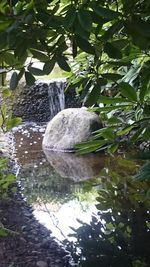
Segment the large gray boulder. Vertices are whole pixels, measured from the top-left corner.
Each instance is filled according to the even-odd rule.
[[[45,134],[43,140],[43,148],[46,149],[56,151],[74,151],[74,147],[76,144],[84,142],[88,140],[92,135],[93,131],[97,130],[97,129],[101,128],[101,123],[98,115],[92,112],[90,112],[82,108],[69,108],[61,111],[48,123]]]

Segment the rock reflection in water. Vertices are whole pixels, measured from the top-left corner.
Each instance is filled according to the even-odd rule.
[[[97,176],[104,167],[105,163],[105,158],[104,154],[90,154],[82,156],[83,155],[78,155],[74,153],[53,152],[53,151],[44,150],[47,159],[51,165],[60,176],[63,177],[69,178],[75,181],[75,182],[84,180]]]

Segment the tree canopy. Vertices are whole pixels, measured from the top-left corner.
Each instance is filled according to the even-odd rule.
[[[86,145],[79,147],[82,153],[96,150],[103,146],[108,148],[113,153],[118,147],[118,145],[125,142],[125,137],[130,133],[130,142],[133,143],[137,140],[149,140],[150,134],[150,126],[149,122],[150,112],[150,105],[149,101],[150,91],[150,79],[149,75],[150,67],[150,4],[149,0],[79,0],[25,0],[21,1],[17,0],[2,0],[0,4],[0,72],[2,76],[7,72],[13,71],[10,81],[10,89],[13,90],[17,87],[19,81],[23,75],[27,84],[32,85],[35,81],[35,76],[39,76],[49,74],[57,63],[60,67],[68,73],[68,89],[73,86],[76,88],[82,99],[83,103],[99,113],[105,127],[96,133],[96,137]],[[34,64],[35,60],[43,63],[42,69],[37,68]]]

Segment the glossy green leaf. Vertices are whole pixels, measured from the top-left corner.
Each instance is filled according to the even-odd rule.
[[[18,74],[18,81],[20,81],[20,80],[23,76],[25,72],[25,69],[23,67]]]
[[[36,76],[41,76],[47,73],[44,73],[44,71],[40,69],[30,66],[28,67],[28,71],[32,74]]]
[[[90,14],[87,10],[81,9],[78,11],[78,19],[81,26],[85,31],[90,32],[91,32],[92,23],[92,19]]]
[[[101,89],[100,86],[96,85],[95,85],[92,90],[89,94],[88,98],[86,102],[86,105],[89,106],[93,105],[93,104],[97,103],[97,101],[99,97]]]
[[[89,42],[83,39],[78,36],[76,36],[76,42],[80,49],[90,54],[95,54],[95,50],[94,49]]]
[[[137,95],[135,89],[129,84],[125,82],[121,82],[119,85],[119,86],[121,90],[121,94],[129,100],[132,101],[137,102]]]
[[[120,50],[110,43],[107,42],[105,45],[104,49],[105,53],[107,53],[110,58],[121,59],[122,57],[122,55],[121,50]]]
[[[50,60],[45,62],[43,69],[44,73],[47,75],[51,73],[55,65],[55,58],[54,58],[50,59]]]
[[[122,79],[123,76],[121,74],[113,73],[105,73],[100,75],[103,75],[101,76],[108,80],[114,81],[118,81],[118,80]]]
[[[98,98],[98,103],[111,104],[124,103],[129,102],[127,99],[119,97],[120,98],[116,97],[113,98],[111,97],[100,96],[99,100]]]
[[[13,73],[10,80],[10,88],[11,90],[15,90],[18,84],[18,76],[17,72],[13,72]]]
[[[117,18],[121,15],[120,13],[107,8],[105,8],[95,3],[92,3],[91,6],[94,12],[98,15],[103,18],[105,18],[109,20],[115,19]]]
[[[67,62],[65,57],[60,55],[58,55],[57,62],[60,68],[64,70],[65,71],[70,72],[71,70],[71,69]]]
[[[122,136],[120,135],[128,134],[134,127],[134,125],[130,125],[132,126],[128,126],[124,128],[117,132],[117,136]]]
[[[82,27],[81,26],[78,20],[76,19],[74,24],[75,30],[75,34],[81,38],[87,41],[88,41],[90,34],[91,33],[87,31]]]
[[[75,21],[76,15],[76,9],[74,5],[71,5],[69,8],[63,21],[63,24],[66,29],[70,29],[73,25]]]
[[[32,85],[33,85],[36,79],[35,78],[30,72],[26,71],[25,73],[25,77],[27,85],[31,86]]]
[[[34,49],[30,49],[31,53],[32,53],[33,57],[43,62],[47,61],[48,59],[49,61],[49,57],[44,53],[40,51]]]

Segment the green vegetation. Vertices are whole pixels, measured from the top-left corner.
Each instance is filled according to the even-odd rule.
[[[116,151],[120,146],[132,146],[137,142],[149,141],[150,135],[150,80],[149,76],[150,64],[150,32],[149,28],[150,22],[150,5],[149,0],[104,0],[100,1],[94,0],[31,0],[10,0],[12,1],[2,0],[0,4],[0,72],[2,85],[4,85],[5,77],[7,73],[12,72],[10,83],[10,89],[14,90],[17,86],[21,78],[24,77],[28,85],[32,85],[35,81],[35,76],[49,75],[57,63],[60,68],[69,74],[68,88],[75,86],[83,102],[93,110],[99,113],[104,126],[104,128],[96,132],[94,138],[85,144],[77,146],[81,153],[85,153],[106,148],[112,153]],[[3,126],[6,119],[7,128],[14,125],[14,121],[9,122],[9,115],[6,116],[1,107],[1,121],[0,125]],[[39,69],[35,63],[42,62],[42,67]]]
[[[124,267],[148,267],[150,262],[149,253],[149,241],[150,231],[149,208],[150,200],[145,198],[145,190],[147,187],[147,183],[143,182],[141,187],[141,182],[136,182],[131,179],[131,177],[136,171],[136,165],[132,162],[119,157],[113,159],[108,158],[105,169],[101,173],[101,182],[102,188],[98,192],[99,195],[97,199],[97,214],[93,215],[89,224],[78,219],[80,226],[78,229],[74,229],[74,233],[70,235],[76,239],[72,241],[64,240],[65,247],[70,251],[77,266],[84,267],[88,267],[92,266],[96,267],[103,266],[110,267],[108,266],[117,267],[121,266]]]
[[[64,70],[68,72],[69,80],[68,88],[74,85],[78,91],[84,103],[99,113],[103,123],[107,127],[96,133],[96,139],[89,143],[87,147],[84,146],[84,152],[94,151],[103,146],[108,147],[112,153],[126,140],[124,137],[130,134],[129,143],[133,144],[138,140],[149,141],[149,106],[149,82],[150,56],[149,52],[150,40],[150,33],[149,29],[150,21],[149,16],[150,4],[148,0],[136,0],[132,1],[126,0],[102,0],[100,4],[97,0],[76,1],[62,0],[48,1],[44,0],[38,1],[34,0],[30,1],[10,1],[2,0],[0,6],[0,47],[1,51],[0,55],[1,75],[3,76],[8,72],[13,71],[10,81],[10,89],[14,90],[17,86],[23,74],[28,85],[34,84],[35,76],[47,75],[51,73],[56,63]],[[42,68],[35,67],[35,62],[43,62]]]

